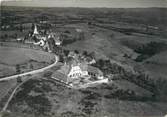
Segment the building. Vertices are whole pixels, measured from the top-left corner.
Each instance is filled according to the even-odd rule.
[[[34,25],[34,30],[32,35],[32,39],[30,41],[35,45],[37,45],[41,47],[45,50],[49,52],[53,52],[54,48],[54,46],[60,46],[61,44],[61,42],[58,35],[56,36],[57,33],[47,31],[46,34],[40,34],[37,28],[37,25]]]
[[[60,70],[54,74],[53,75],[52,77],[57,78],[59,76],[63,76],[62,78],[60,77],[59,79],[64,81],[65,82],[69,84],[79,84],[86,81],[86,82],[88,81],[92,81],[90,80],[94,81],[103,79],[103,74],[99,69],[88,65],[87,62],[81,61],[78,60],[72,57],[68,57],[66,60],[66,61],[63,66],[62,66]]]
[[[54,32],[50,33],[48,36],[48,39],[52,38],[55,42],[56,47],[57,46],[59,46],[63,43],[60,41],[60,35],[57,33],[52,33]]]
[[[88,75],[92,77],[90,78],[93,78],[95,80],[99,80],[104,79],[103,74],[103,72],[97,68],[89,65],[87,71],[88,71]]]
[[[62,65],[62,70],[65,75],[67,76],[68,80],[66,81],[71,82],[74,80],[82,78],[89,78],[89,76],[87,70],[87,66],[88,68],[87,64],[86,64],[83,62],[79,62],[75,59],[71,57],[69,57],[66,61],[64,65],[63,67]]]
[[[37,29],[37,28],[36,24],[34,27],[33,36],[40,34],[39,33]]]

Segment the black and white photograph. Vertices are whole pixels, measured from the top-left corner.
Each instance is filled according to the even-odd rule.
[[[0,0],[0,117],[167,117],[167,0]]]

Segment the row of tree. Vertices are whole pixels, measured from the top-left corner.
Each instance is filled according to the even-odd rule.
[[[165,50],[167,50],[167,44],[166,43],[158,42],[151,42],[147,44],[146,44],[135,49],[135,53],[136,52],[140,54],[136,59],[137,62],[141,62],[146,59],[152,56]]]

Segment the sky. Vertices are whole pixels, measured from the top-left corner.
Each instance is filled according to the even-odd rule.
[[[24,6],[41,7],[91,7],[99,7],[116,8],[131,8],[154,7],[166,7],[167,9],[167,0],[3,0],[0,5],[11,6]]]

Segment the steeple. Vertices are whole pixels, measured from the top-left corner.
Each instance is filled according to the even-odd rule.
[[[35,24],[34,29],[33,35],[39,34],[37,28],[37,26]]]

